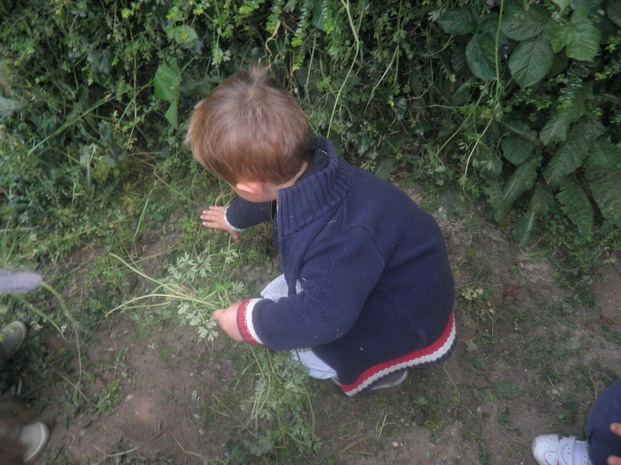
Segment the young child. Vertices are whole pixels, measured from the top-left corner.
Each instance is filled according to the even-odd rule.
[[[532,452],[538,464],[543,465],[621,465],[621,413],[621,379],[617,379],[596,401],[591,408],[587,424],[585,441],[578,440],[576,436],[542,435],[535,438],[532,444]]]
[[[347,395],[398,384],[405,379],[408,368],[421,368],[441,363],[448,359],[456,344],[456,332],[453,312],[454,284],[442,235],[433,217],[421,209],[402,191],[339,158],[331,141],[321,138],[312,138],[307,121],[299,104],[260,68],[254,67],[248,72],[240,72],[221,83],[213,93],[195,107],[186,140],[191,146],[194,158],[210,171],[228,183],[239,197],[227,207],[213,206],[201,215],[205,227],[226,230],[238,241],[240,231],[262,222],[271,222],[273,235],[282,259],[283,276],[268,285],[262,296],[235,303],[213,314],[221,328],[233,339],[280,350],[291,350],[316,378],[333,378]]]

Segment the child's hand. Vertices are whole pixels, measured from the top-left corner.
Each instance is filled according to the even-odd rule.
[[[616,435],[621,437],[621,423],[612,423],[610,426],[611,431]],[[610,456],[607,460],[607,464],[610,465],[621,465],[621,457],[614,456]]]
[[[208,210],[203,210],[202,214],[199,219],[203,220],[203,226],[209,228],[220,229],[229,232],[235,241],[239,241],[240,237],[238,232],[231,229],[227,224],[224,216],[226,211],[226,207],[214,206],[210,206]]]
[[[214,311],[213,315],[221,328],[225,331],[228,336],[237,341],[242,342],[243,338],[237,324],[237,310],[241,303],[241,302],[231,304],[227,309],[221,309]]]

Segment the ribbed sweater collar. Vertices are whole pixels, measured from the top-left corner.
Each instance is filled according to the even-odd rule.
[[[316,152],[322,152],[328,156],[328,163],[327,167],[302,179],[292,186],[278,191],[278,217],[279,229],[284,233],[296,231],[323,215],[344,199],[349,189],[351,180],[344,161],[338,158],[335,147],[328,139],[320,138],[313,138],[313,148]]]

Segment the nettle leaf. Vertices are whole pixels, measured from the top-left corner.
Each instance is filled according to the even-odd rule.
[[[566,49],[566,53],[569,58],[585,61],[592,61],[599,51],[601,35],[600,31],[589,18],[589,11],[585,9],[581,8],[575,11],[572,15],[570,22],[573,28]]]
[[[589,10],[581,8],[574,11],[569,22],[555,25],[551,30],[550,35],[550,42],[555,53],[565,48],[566,55],[570,58],[583,61],[591,61],[599,51],[600,41],[601,36],[600,31],[592,22],[589,18]]]
[[[529,158],[533,151],[535,146],[533,142],[516,135],[510,135],[502,139],[501,146],[503,155],[508,161],[517,166],[519,165]]]
[[[519,85],[523,87],[528,87],[535,84],[545,77],[551,67],[553,60],[553,52],[549,41],[540,35],[535,38],[524,42],[520,42],[512,53],[508,63],[512,76]]]
[[[475,10],[471,7],[463,7],[448,11],[437,20],[437,21],[446,33],[459,35],[470,34],[475,32],[477,25],[477,15]]]
[[[537,4],[527,10],[519,8],[511,10],[501,24],[501,30],[508,38],[518,41],[524,41],[535,37],[543,31],[549,19],[549,15],[545,9]]]
[[[159,99],[172,102],[179,98],[179,90],[181,82],[181,72],[176,63],[175,62],[161,64],[158,68],[155,74],[154,83],[155,96]]]
[[[537,177],[537,169],[540,161],[536,159],[530,159],[519,166],[511,175],[503,188],[503,194],[502,192],[504,207],[505,211],[509,211],[513,204],[520,195],[532,188]]]
[[[579,232],[582,236],[587,238],[591,236],[593,232],[594,218],[594,210],[589,197],[585,191],[572,179],[568,177],[563,180],[560,185],[561,189],[556,196],[561,205],[561,209],[570,220],[577,227]]]
[[[614,223],[617,227],[621,227],[621,173],[603,170],[587,170],[587,177],[592,194],[603,216]]]
[[[525,247],[528,243],[538,220],[552,209],[554,204],[554,198],[550,192],[538,185],[534,190],[530,200],[529,207],[527,213],[520,218],[516,223],[512,231],[512,235],[517,242],[519,247]]]
[[[616,171],[621,173],[621,147],[613,144],[603,137],[599,137],[592,145],[586,162],[588,167],[593,170],[609,170]]]
[[[606,12],[609,19],[616,25],[621,28],[621,2],[617,1],[609,1],[608,3]]]
[[[550,183],[556,183],[573,172],[582,165],[588,154],[593,141],[603,133],[605,129],[599,122],[589,119],[583,119],[572,128],[566,141],[561,145],[556,153],[552,158],[543,171],[544,175]]]
[[[495,55],[495,42],[493,37],[488,34],[474,34],[466,47],[466,59],[468,66],[473,74],[480,79],[487,81],[492,80],[496,78]]]

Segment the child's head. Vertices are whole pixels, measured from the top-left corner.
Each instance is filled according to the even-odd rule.
[[[309,157],[311,137],[307,121],[300,106],[293,97],[268,76],[265,70],[255,66],[248,72],[241,72],[225,80],[204,100],[198,103],[192,115],[186,140],[191,146],[194,158],[214,174],[233,185],[241,181],[255,181],[268,182],[277,185],[287,182],[297,174]]]

